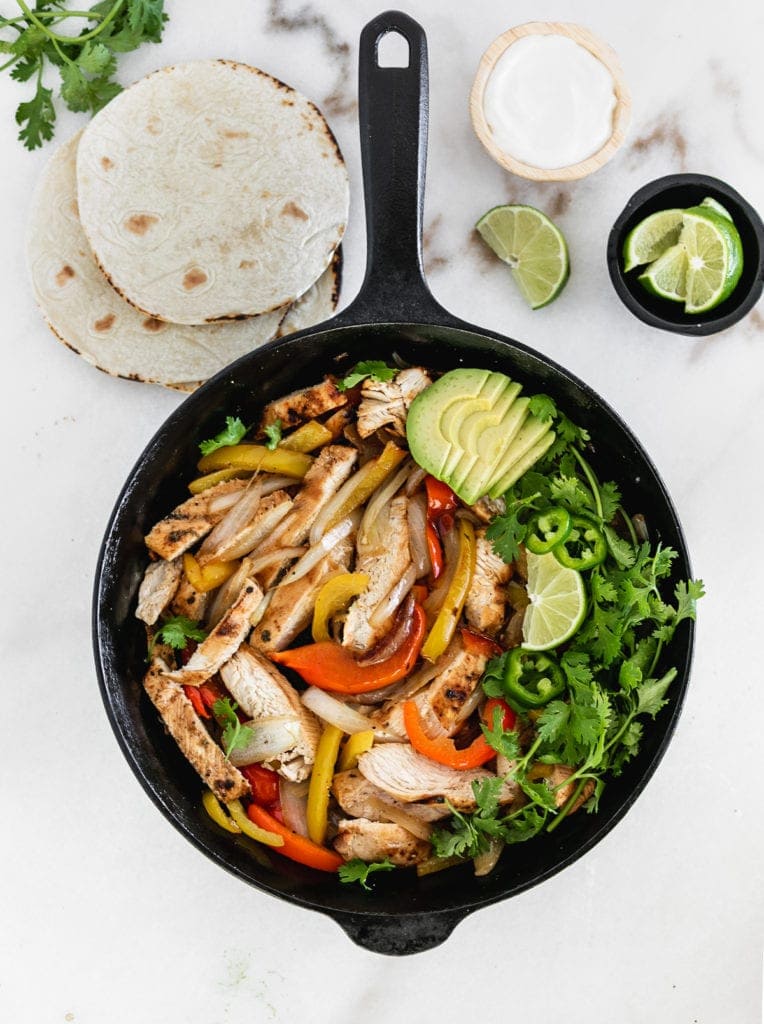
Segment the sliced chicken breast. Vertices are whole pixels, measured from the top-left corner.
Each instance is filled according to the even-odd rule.
[[[388,859],[397,866],[406,867],[422,862],[430,856],[431,850],[430,843],[416,837],[402,827],[396,824],[373,821],[363,818],[342,820],[338,824],[338,834],[334,841],[334,847],[346,861],[358,858],[367,862],[374,862]]]
[[[145,538],[146,545],[159,556],[167,560],[174,559],[204,537],[236,502],[247,486],[247,481],[237,479],[222,482],[183,502],[155,525]]]
[[[265,407],[259,426],[260,434],[267,427],[279,420],[283,429],[294,426],[303,421],[311,419],[333,410],[347,405],[348,398],[346,393],[339,391],[334,381],[327,377],[323,382],[317,385],[295,391],[270,403]]]
[[[369,574],[369,586],[350,606],[343,630],[343,645],[359,652],[367,652],[390,630],[395,609],[387,619],[375,625],[370,622],[374,611],[399,581],[411,564],[407,510],[408,500],[404,495],[393,499],[380,514],[379,536],[385,540],[373,548],[361,547],[361,541],[354,571]]]
[[[493,773],[484,769],[458,770],[441,765],[417,753],[409,744],[399,743],[376,744],[370,751],[359,756],[358,769],[367,780],[401,802],[408,803],[447,799],[456,809],[470,811],[475,809],[476,805],[471,782],[495,777]],[[504,782],[500,797],[500,803],[510,803],[516,797],[517,787],[514,782]]]
[[[139,588],[136,616],[148,625],[153,625],[173,599],[181,582],[182,570],[181,560],[178,558],[171,561],[159,560],[149,564]]]
[[[506,563],[496,554],[490,541],[486,540],[485,529],[476,531],[476,559],[475,568],[465,603],[465,614],[468,624],[479,632],[492,636],[496,635],[504,623],[507,601],[505,587],[512,575],[512,567]]]
[[[215,538],[211,534],[202,546],[197,557],[199,564],[203,565],[213,562],[231,560],[249,554],[265,541],[288,514],[293,504],[292,498],[283,490],[277,490],[261,500],[250,518],[231,534],[215,542]],[[223,529],[222,521],[217,528]]]
[[[185,666],[168,674],[170,679],[181,684],[199,686],[218,671],[221,667],[237,650],[251,630],[250,618],[262,599],[263,593],[254,579],[248,579],[243,586],[238,598],[217,624],[204,641],[200,643]]]
[[[433,822],[449,816],[451,812],[445,802],[428,804],[404,803],[393,798],[389,794],[370,783],[357,769],[352,769],[335,774],[332,784],[332,792],[341,808],[348,816],[378,820],[385,820],[377,806],[384,803],[426,823]]]
[[[170,607],[173,615],[182,615],[188,618],[201,621],[204,617],[209,599],[209,593],[198,592],[183,573],[181,580]]]
[[[213,740],[180,685],[169,678],[167,664],[156,658],[144,679],[144,687],[149,697],[157,709],[170,734],[174,738],[180,749],[204,782],[221,801],[228,802],[250,794],[250,786],[242,774],[226,758],[222,750]]]
[[[296,691],[289,682],[268,659],[245,644],[221,667],[220,674],[225,685],[243,711],[254,721],[278,717],[295,717],[299,726],[299,739],[293,748],[280,754],[266,765],[288,779],[299,782],[307,778],[314,762],[321,730],[318,719],[302,704]]]
[[[371,378],[365,380],[362,389],[362,400],[359,407],[357,424],[359,434],[363,439],[382,427],[389,427],[396,434],[404,438],[407,413],[413,399],[433,382],[424,369],[419,367],[412,367],[400,371],[393,380],[385,382],[378,381]]]

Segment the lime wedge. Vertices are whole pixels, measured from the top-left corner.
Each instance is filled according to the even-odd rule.
[[[700,204],[703,207],[707,207],[721,216],[732,222],[733,218],[724,206],[712,197],[705,197]]]
[[[669,209],[656,212],[643,220],[627,235],[623,248],[624,270],[627,272],[637,266],[652,262],[657,259],[678,241],[682,227],[684,210],[678,209]]]
[[[677,302],[684,302],[688,262],[687,252],[683,244],[676,244],[661,255],[640,275],[638,279],[648,292],[661,298]]]
[[[699,314],[715,308],[729,296],[736,285],[742,273],[743,259],[742,245],[737,230],[732,222],[713,210],[707,205],[690,208],[684,212],[684,223],[679,244],[686,248],[688,263],[685,290],[685,311],[690,314]]]
[[[523,624],[523,647],[530,650],[547,650],[558,646],[573,636],[583,621],[586,611],[586,594],[582,576],[578,571],[562,566],[553,553],[537,555],[527,551],[528,580],[527,589],[530,602],[526,609]]]
[[[533,207],[521,205],[503,205],[490,210],[476,223],[476,229],[486,243],[498,257],[510,266],[512,275],[532,309],[537,309],[549,303],[560,293],[569,275],[569,259],[567,245],[561,232],[544,213]]]

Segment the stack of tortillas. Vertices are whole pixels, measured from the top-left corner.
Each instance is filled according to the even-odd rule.
[[[117,95],[84,130],[55,152],[37,187],[30,222],[28,257],[35,293],[50,327],[65,344],[107,373],[189,390],[237,358],[281,334],[311,326],[329,317],[337,304],[340,269],[339,245],[346,225],[349,193],[346,168],[334,138],[319,110],[303,96],[256,68],[224,61],[200,61],[162,69]]]

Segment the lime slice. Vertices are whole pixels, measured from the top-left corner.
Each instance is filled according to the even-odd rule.
[[[661,298],[677,302],[684,302],[688,262],[688,257],[685,247],[681,244],[676,244],[666,251],[657,259],[640,275],[638,279],[648,292]]]
[[[637,266],[652,262],[661,256],[678,241],[682,227],[684,210],[678,209],[669,209],[656,212],[643,220],[627,235],[623,248],[624,270],[627,272]]]
[[[558,646],[570,638],[580,626],[586,613],[586,595],[582,576],[579,572],[562,566],[553,553],[537,555],[527,551],[528,580],[527,589],[530,602],[526,609],[523,624],[523,647],[529,650],[547,650]]]
[[[730,221],[734,220],[727,209],[720,203],[712,197],[705,197],[700,204],[703,207],[707,207],[721,216]]]
[[[704,313],[716,307],[729,296],[739,280],[743,265],[742,245],[737,230],[732,222],[713,210],[707,205],[690,208],[684,212],[684,223],[679,244],[686,249],[688,261],[685,291],[685,311],[690,314]]]
[[[533,207],[522,205],[506,205],[492,208],[477,222],[476,229],[486,243],[498,257],[510,266],[512,275],[532,309],[537,309],[549,303],[560,293],[569,275],[569,259],[567,245],[561,232],[544,213]]]

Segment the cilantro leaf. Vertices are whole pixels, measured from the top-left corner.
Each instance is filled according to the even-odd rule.
[[[280,419],[276,419],[273,424],[268,425],[264,429],[264,433],[267,439],[264,446],[268,449],[272,451],[276,449],[282,438],[282,424]]]
[[[366,891],[371,891],[372,886],[368,884],[369,875],[378,871],[386,871],[395,869],[395,865],[388,857],[381,861],[368,863],[358,858],[354,858],[339,867],[338,874],[341,882],[346,883],[358,882]]]
[[[127,9],[127,21],[130,28],[133,32],[152,41],[159,41],[164,22],[168,19],[163,10],[164,4],[163,0],[128,0]]]
[[[88,42],[84,46],[77,60],[78,67],[84,72],[91,75],[109,77],[116,72],[116,58],[113,52],[103,43],[93,42]]]
[[[506,512],[502,515],[494,516],[487,529],[485,535],[487,540],[491,541],[494,550],[498,556],[508,563],[514,562],[520,555],[519,546],[525,539],[527,532],[527,510],[532,508],[539,495],[535,493],[519,500],[513,500],[508,496],[506,503]]]
[[[397,368],[390,367],[383,361],[370,360],[358,362],[353,368],[337,385],[337,389],[342,392],[352,388],[367,378],[382,382],[386,382],[392,380],[398,372]]]
[[[212,707],[212,712],[218,723],[223,728],[222,737],[223,746],[226,757],[230,757],[232,750],[246,747],[254,733],[251,727],[242,725],[236,713],[237,704],[228,698],[223,698],[215,701]]]
[[[91,79],[87,78],[76,64],[67,64],[62,67],[61,72],[62,84],[61,95],[70,109],[76,112],[91,112],[95,113],[121,91],[121,86],[104,76]]]
[[[157,632],[157,641],[164,643],[176,650],[183,650],[186,646],[189,639],[200,642],[207,638],[207,633],[200,627],[198,622],[184,616],[180,615],[166,620]]]
[[[665,695],[669,687],[676,677],[678,671],[672,667],[659,679],[649,678],[639,685],[636,690],[638,700],[636,714],[648,714],[654,717],[667,703]]]
[[[199,448],[203,455],[208,455],[222,447],[237,445],[247,433],[247,428],[243,423],[240,418],[236,417],[226,416],[226,427],[212,438],[203,441],[199,443]]]
[[[543,422],[553,419],[558,413],[556,404],[552,398],[545,394],[542,393],[532,396],[529,401],[528,408],[529,413]]]
[[[40,81],[33,99],[19,104],[15,115],[16,123],[21,126],[18,137],[28,149],[32,150],[42,145],[44,140],[50,140],[53,135],[56,115],[52,97],[52,90],[44,87]]]

